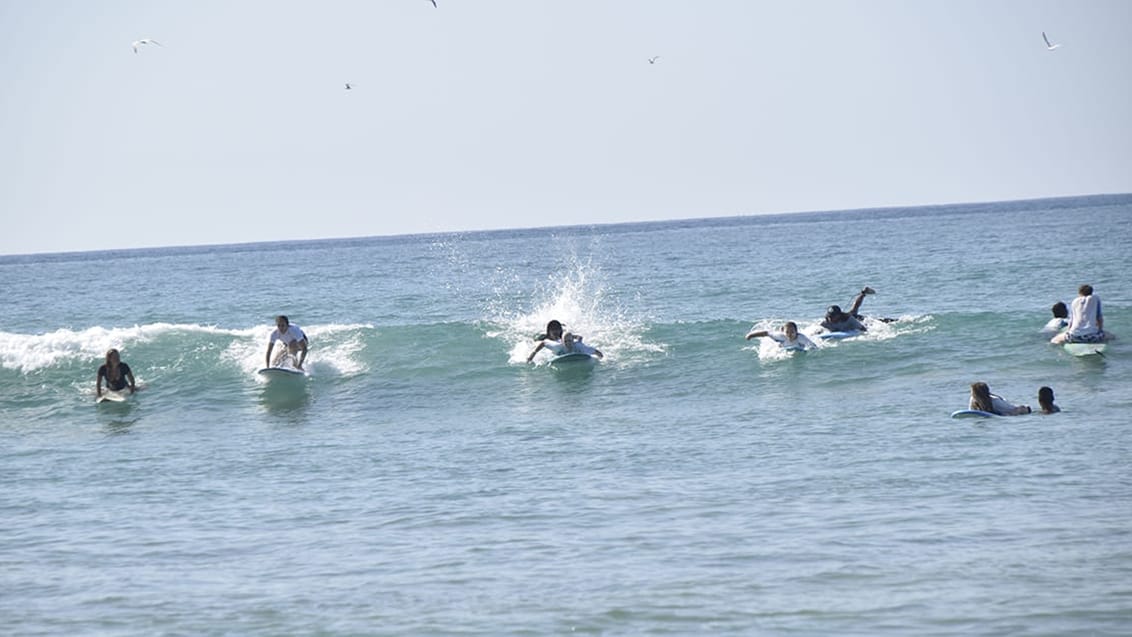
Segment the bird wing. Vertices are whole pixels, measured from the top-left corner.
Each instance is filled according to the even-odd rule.
[[[1042,33],[1043,39],[1048,47],[1052,46],[1045,32],[1043,31]]]

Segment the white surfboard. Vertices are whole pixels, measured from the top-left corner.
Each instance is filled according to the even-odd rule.
[[[121,403],[125,402],[129,399],[130,394],[124,391],[104,390],[100,396],[97,396],[95,400],[96,404],[109,403]]]
[[[1107,346],[1105,343],[1071,343],[1063,343],[1063,348],[1072,355],[1077,357],[1094,355],[1098,355],[1102,356]]]
[[[951,414],[951,418],[959,419],[970,418],[985,418],[998,416],[995,413],[978,410],[965,409],[956,411]]]
[[[825,332],[817,334],[816,338],[824,340],[840,340],[855,337],[860,335],[864,332],[857,330],[851,330],[849,331],[843,331]]]
[[[552,365],[569,364],[577,364],[594,363],[598,360],[597,357],[586,353],[575,352],[554,356],[548,363]]]
[[[310,375],[305,371],[291,367],[277,366],[279,367],[269,367],[258,370],[257,374],[269,378],[305,378]]]

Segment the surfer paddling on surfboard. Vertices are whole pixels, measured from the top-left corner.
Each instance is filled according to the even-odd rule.
[[[1015,405],[1007,401],[1000,396],[991,393],[988,385],[982,381],[971,384],[971,394],[969,402],[969,409],[976,410],[1002,416],[1009,416],[1027,414],[1031,413],[1031,408],[1026,405]]]
[[[289,355],[296,369],[302,370],[308,350],[308,339],[304,332],[296,325],[290,324],[287,316],[280,315],[275,318],[276,330],[272,331],[265,358],[267,367],[279,366],[283,359]],[[283,342],[278,355],[273,362],[271,356],[276,340]],[[296,360],[295,355],[301,353]]]
[[[821,322],[821,326],[830,332],[849,332],[856,331],[863,332],[867,330],[858,311],[866,295],[875,294],[873,289],[866,286],[855,296],[848,312],[842,311],[839,305],[830,305],[824,318]]]
[[[537,353],[544,348],[550,350],[554,355],[559,356],[570,354],[583,354],[603,358],[603,352],[582,342],[583,337],[569,332],[564,332],[562,324],[556,320],[550,320],[547,325],[545,333],[535,337],[540,342],[527,358],[527,363],[531,362]]]
[[[96,397],[102,397],[102,386],[104,378],[109,391],[123,391],[128,385],[131,395],[136,391],[135,380],[129,365],[121,361],[119,350],[111,348],[105,355],[105,364],[99,367],[97,374],[96,389]]]
[[[785,323],[782,332],[772,332],[765,330],[757,330],[753,329],[746,334],[746,340],[759,337],[766,337],[778,343],[782,348],[790,350],[806,350],[815,349],[816,345],[806,336],[799,333],[795,322],[790,321]]]

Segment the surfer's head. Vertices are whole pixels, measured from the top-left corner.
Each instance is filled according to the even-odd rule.
[[[989,386],[984,382],[976,382],[971,385],[971,395],[973,408],[983,411],[993,412],[993,405]]]
[[[1084,284],[1080,286],[1078,291],[1080,296],[1089,296],[1093,294],[1093,287],[1088,284]]]
[[[116,364],[120,361],[120,354],[118,350],[113,347],[106,352],[105,359],[107,365],[111,365]]]
[[[784,328],[784,332],[789,340],[795,340],[797,336],[798,332],[797,326],[795,322],[790,321],[785,323]]]
[[[1047,386],[1039,387],[1038,396],[1038,401],[1044,412],[1045,411],[1050,411],[1050,406],[1052,406],[1054,402],[1054,394],[1052,388]]]
[[[563,325],[557,320],[550,320],[546,327],[546,333],[548,338],[557,340],[562,338],[563,332]]]
[[[288,329],[289,325],[289,320],[287,316],[283,315],[278,315],[275,319],[276,326],[280,332],[284,332]]]
[[[827,310],[826,315],[826,319],[840,319],[844,314],[840,307],[837,305],[831,305]]]
[[[1054,318],[1068,318],[1068,310],[1066,305],[1064,302],[1058,301],[1053,305],[1051,309]]]

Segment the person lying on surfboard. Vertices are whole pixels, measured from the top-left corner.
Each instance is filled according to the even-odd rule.
[[[1078,296],[1070,303],[1068,327],[1065,331],[1054,336],[1050,342],[1054,344],[1073,343],[1099,343],[1107,340],[1108,336],[1104,331],[1104,320],[1100,298],[1094,295],[1092,285],[1084,284],[1078,288]]]
[[[132,395],[136,389],[135,380],[129,365],[121,361],[119,351],[112,348],[106,352],[104,364],[98,368],[96,386],[96,397],[101,397],[103,380],[105,379],[108,390],[121,391],[128,386]]]
[[[867,331],[858,312],[865,296],[876,292],[866,285],[855,297],[848,312],[843,312],[839,305],[831,305],[821,323],[822,327],[831,332]]]
[[[539,343],[527,358],[527,363],[531,362],[536,354],[544,348],[548,349],[556,356],[574,353],[588,354],[603,359],[603,353],[599,350],[582,342],[583,337],[569,332],[564,332],[562,324],[556,320],[550,320],[547,325],[545,333],[540,335],[535,338]]]
[[[1069,323],[1068,318],[1068,308],[1064,302],[1058,301],[1050,308],[1053,316],[1047,324],[1043,327],[1042,331],[1049,333],[1056,333],[1067,327]]]
[[[284,357],[288,355],[294,360],[297,353],[301,353],[295,363],[295,368],[302,370],[308,351],[308,339],[304,332],[296,325],[290,324],[287,315],[278,315],[275,320],[276,328],[271,334],[265,358],[267,367],[278,366]],[[283,345],[280,350],[279,354],[273,362],[271,356],[276,340],[281,341]]]
[[[785,349],[800,349],[807,350],[816,348],[816,345],[807,337],[803,334],[799,333],[795,322],[789,321],[784,324],[782,332],[772,332],[765,330],[752,330],[747,333],[746,340],[759,337],[764,337],[772,339]]]
[[[991,393],[988,385],[982,381],[971,384],[971,394],[969,402],[969,409],[992,413],[1002,416],[1007,416],[1028,414],[1032,412],[1031,408],[1026,405],[1015,405],[995,394]]]

